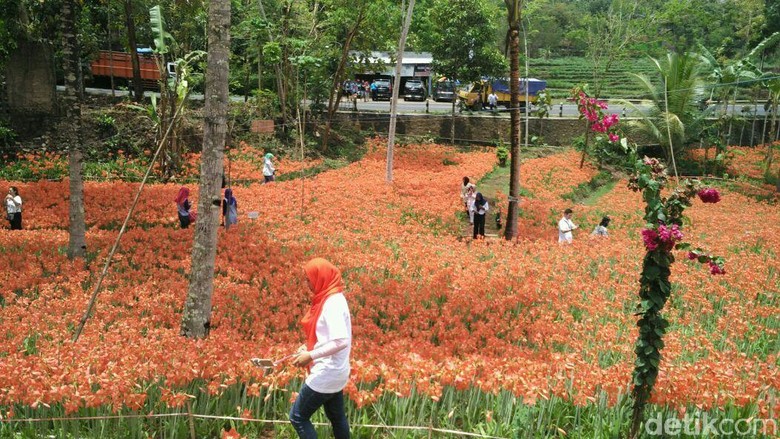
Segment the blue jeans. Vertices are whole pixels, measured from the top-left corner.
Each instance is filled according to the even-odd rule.
[[[289,418],[300,439],[316,439],[317,435],[313,426],[310,420],[311,416],[323,405],[327,417],[331,422],[335,439],[350,439],[349,426],[345,411],[343,395],[343,391],[328,394],[316,392],[310,388],[304,383],[297,398],[290,411]]]

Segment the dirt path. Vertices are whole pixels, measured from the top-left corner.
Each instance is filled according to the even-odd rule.
[[[485,232],[486,239],[494,239],[503,237],[506,212],[505,205],[500,213],[502,226],[499,230],[496,223],[496,194],[499,192],[505,195],[509,195],[510,169],[509,164],[505,167],[496,166],[493,171],[487,174],[476,183],[477,191],[482,193],[489,203],[490,209],[486,217]],[[526,160],[548,156],[557,153],[565,151],[565,148],[555,147],[535,147],[531,148],[527,148],[521,151],[521,164]],[[464,211],[460,215],[462,222],[461,235],[464,239],[473,237],[473,226],[468,223],[468,216]],[[520,196],[528,196],[521,186]]]

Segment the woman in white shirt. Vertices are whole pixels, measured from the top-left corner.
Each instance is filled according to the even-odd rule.
[[[263,168],[264,182],[267,183],[275,180],[275,169],[272,160],[275,156],[271,153],[266,153],[264,157],[264,164]]]
[[[14,186],[10,187],[6,197],[7,219],[9,221],[11,230],[22,230],[22,199],[18,192],[18,188]]]
[[[300,352],[293,362],[294,366],[309,367],[310,372],[306,379],[290,412],[289,418],[299,437],[303,439],[316,439],[317,435],[309,418],[321,407],[324,407],[325,413],[332,425],[335,439],[346,439],[350,437],[349,426],[344,407],[343,390],[349,378],[350,370],[349,361],[352,337],[350,312],[343,292],[344,284],[339,269],[323,258],[315,258],[303,266],[307,283],[312,293],[312,306],[301,321],[306,337],[306,344],[300,348]]]
[[[467,188],[465,200],[466,202],[467,210],[469,214],[469,224],[474,225],[474,219],[476,196],[476,190],[473,184]]]

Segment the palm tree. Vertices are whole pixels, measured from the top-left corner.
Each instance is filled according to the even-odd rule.
[[[724,122],[728,119],[728,130],[722,130],[719,137],[721,138],[719,145],[724,148],[730,140],[734,116],[736,112],[734,107],[729,118],[728,108],[731,102],[736,107],[737,92],[743,81],[752,81],[758,78],[761,74],[760,70],[749,61],[750,54],[744,58],[728,63],[719,62],[706,48],[701,46],[699,55],[702,62],[702,68],[710,73],[706,76],[714,81],[710,86],[711,92],[710,97],[717,93],[722,106],[720,119]]]
[[[771,111],[771,121],[769,131],[770,135],[766,143],[767,149],[765,161],[766,168],[765,175],[765,179],[767,182],[771,180],[771,174],[773,162],[773,156],[774,144],[773,140],[778,140],[774,138],[778,121],[778,110],[780,107],[780,79],[773,73],[768,73],[763,76],[766,78],[763,83],[769,92],[769,97],[768,101]],[[776,189],[780,193],[780,172],[777,177]],[[763,129],[766,133],[766,122]]]
[[[638,127],[662,146],[666,159],[674,165],[675,155],[682,151],[690,138],[686,128],[690,127],[703,116],[696,106],[703,94],[703,90],[700,75],[700,66],[699,57],[692,53],[683,53],[669,52],[663,61],[651,58],[660,77],[660,83],[653,83],[649,77],[643,74],[634,74],[652,100],[650,112],[643,113],[633,104],[626,102],[641,118],[638,122]]]

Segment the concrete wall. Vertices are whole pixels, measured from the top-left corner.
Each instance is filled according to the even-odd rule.
[[[6,68],[6,103],[5,114],[14,130],[23,136],[30,134],[39,136],[52,121],[51,116],[57,115],[57,108],[53,54],[52,49],[46,44],[35,42],[20,41],[19,46],[9,57]]]
[[[473,143],[494,145],[499,139],[505,142],[509,141],[510,120],[506,113],[492,114],[486,114],[463,116],[455,114],[455,143]],[[452,119],[450,115],[440,114],[404,114],[397,117],[397,133],[400,137],[407,136],[429,137],[445,142],[449,142]],[[575,118],[562,118],[553,116],[542,121],[532,116],[529,121],[529,136],[541,136],[545,144],[554,145],[569,146],[574,138],[584,133],[584,122]],[[341,112],[336,115],[342,123],[354,123],[362,130],[384,135],[388,134],[390,114]],[[763,120],[735,122],[729,145],[749,145],[752,137],[753,144],[759,144],[761,140],[761,130],[764,124]],[[622,118],[623,126],[631,140],[640,145],[653,145],[655,141],[629,128],[625,123],[636,119]],[[771,139],[767,134],[766,139]]]

